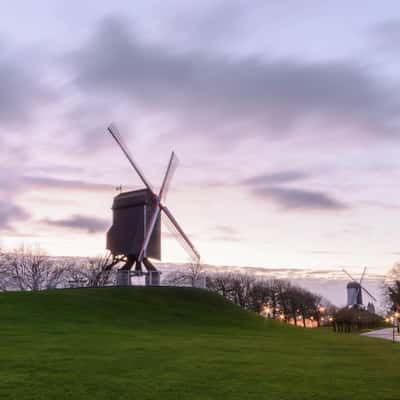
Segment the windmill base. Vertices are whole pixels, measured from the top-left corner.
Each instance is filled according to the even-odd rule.
[[[145,281],[146,286],[159,286],[160,284],[160,277],[161,273],[158,271],[150,271],[146,274]]]
[[[130,286],[131,284],[130,275],[131,277],[130,270],[120,269],[117,271],[117,275],[116,282],[117,286]]]
[[[160,286],[160,280],[161,272],[157,270],[151,262],[146,258],[143,260],[143,264],[148,272],[143,272],[142,265],[139,261],[137,261],[127,258],[124,266],[117,271],[117,277],[116,282],[117,286],[131,286],[131,277],[137,276],[141,276],[145,275],[145,286]],[[132,272],[133,266],[135,266],[134,270]]]

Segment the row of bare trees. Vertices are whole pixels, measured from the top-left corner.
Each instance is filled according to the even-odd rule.
[[[162,284],[168,286],[182,286],[202,288],[206,288],[206,275],[202,264],[198,262],[194,263],[190,263],[184,266],[177,270],[170,272],[166,275],[162,281]]]
[[[300,318],[304,325],[307,318],[313,318],[319,323],[321,316],[321,304],[326,309],[330,307],[329,303],[320,296],[300,287],[283,280],[275,279],[263,279],[253,275],[236,273],[205,273],[200,264],[190,264],[185,268],[167,275],[164,284],[179,286],[205,287],[210,290],[218,293],[241,307],[259,313],[267,311],[272,318],[283,317],[286,321],[291,320],[296,324]],[[112,262],[109,254],[101,257],[87,258],[52,258],[47,255],[39,248],[31,248],[21,247],[15,250],[7,252],[0,252],[0,291],[19,290],[30,290],[34,291],[48,289],[72,287],[101,287],[115,284],[115,272],[107,267]]]
[[[53,258],[48,256],[41,248],[21,247],[9,252],[0,251],[0,291],[21,290],[31,290],[35,291],[39,290],[70,287],[99,287],[113,284],[115,277],[113,271],[106,268],[110,261],[110,255],[91,258]]]
[[[232,273],[214,273],[207,275],[207,288],[212,291],[216,292],[238,305],[246,309],[259,313],[266,312],[273,318],[281,317],[286,321],[292,320],[297,326],[299,319],[304,326],[307,319],[314,319],[319,326],[323,314],[332,313],[335,311],[333,305],[321,296],[313,293],[303,288],[284,280],[274,279],[264,279],[256,277],[252,275]]]

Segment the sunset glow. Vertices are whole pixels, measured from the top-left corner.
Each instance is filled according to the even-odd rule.
[[[344,18],[330,3],[301,7],[288,16],[285,7],[260,3],[251,9],[241,2],[227,10],[207,1],[200,9],[187,9],[182,2],[172,1],[159,3],[154,14],[154,4],[132,7],[129,2],[117,1],[111,10],[109,2],[87,2],[79,11],[60,2],[39,1],[30,11],[34,25],[21,16],[18,26],[6,20],[0,30],[0,104],[1,128],[0,215],[1,247],[11,248],[24,244],[39,244],[52,255],[95,255],[105,251],[105,234],[111,223],[111,204],[119,184],[126,190],[141,187],[141,183],[105,129],[114,120],[138,162],[154,186],[160,185],[171,149],[177,152],[180,162],[166,203],[195,243],[206,263],[220,265],[332,269],[346,266],[357,271],[365,264],[372,273],[384,273],[400,258],[397,228],[400,210],[398,181],[400,166],[398,153],[399,97],[397,88],[398,40],[399,24],[389,25],[392,15],[372,1],[365,16],[357,20],[354,5],[347,5],[353,22],[338,29]],[[168,235],[163,244],[164,261],[185,261],[185,255]],[[7,8],[10,16],[19,7]],[[201,32],[189,27],[202,26]]]

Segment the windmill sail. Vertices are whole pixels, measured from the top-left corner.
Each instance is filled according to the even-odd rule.
[[[167,207],[162,203],[165,199],[169,189],[171,180],[178,164],[178,160],[174,152],[171,154],[158,196],[154,192],[153,187],[146,178],[131,154],[115,126],[109,125],[108,131],[116,142],[147,189],[120,194],[114,199],[113,214],[113,225],[107,233],[107,247],[118,260],[125,260],[125,264],[122,268],[125,277],[118,282],[129,285],[130,279],[129,271],[135,265],[135,275],[142,275],[142,262],[148,271],[146,278],[152,285],[152,276],[156,277],[156,284],[159,284],[159,278],[160,274],[147,258],[155,257],[160,260],[160,251],[156,250],[161,248],[160,235],[160,214],[164,213],[166,225],[173,235],[186,251],[194,262],[200,263],[200,255],[188,237]]]

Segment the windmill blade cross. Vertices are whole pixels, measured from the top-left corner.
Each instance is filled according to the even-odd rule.
[[[164,201],[168,192],[171,180],[176,169],[179,163],[179,159],[176,156],[174,152],[172,152],[168,165],[159,193],[159,197],[161,201]]]
[[[122,208],[129,208],[138,206],[134,201],[136,197],[143,196],[143,192],[147,192],[144,202],[139,204],[144,209],[144,220],[146,231],[141,233],[143,240],[140,244],[136,245],[133,249],[127,245],[122,250],[116,246],[114,242],[118,232],[114,227],[126,223],[119,218],[114,219],[113,225],[107,235],[107,247],[112,251],[114,256],[121,253],[130,263],[127,267],[131,268],[133,259],[140,270],[142,261],[148,269],[146,263],[147,257],[160,258],[159,251],[153,249],[153,246],[149,247],[153,233],[159,220],[162,211],[165,215],[169,226],[180,243],[190,255],[193,260],[200,263],[200,256],[193,244],[168,209],[162,202],[165,198],[169,188],[172,177],[178,165],[178,159],[173,151],[170,157],[167,168],[160,188],[159,195],[156,194],[151,184],[146,178],[131,154],[117,128],[111,124],[107,129],[145,186],[147,190],[139,190],[130,192],[123,200],[130,199],[127,205],[120,202],[121,196],[116,196],[114,200],[115,208],[113,207],[114,218],[117,209]],[[147,225],[146,207],[149,207],[152,213],[149,223]],[[138,216],[133,215],[134,222],[139,220],[142,221],[143,213]],[[161,247],[161,242],[157,241],[157,246]]]
[[[165,175],[161,186],[158,199],[156,197],[156,208],[151,218],[145,237],[138,259],[139,261],[143,261],[145,257],[148,246],[159,216],[161,210],[160,206],[160,202],[161,198],[165,198],[166,193],[168,189],[172,176],[177,166],[178,161],[176,156],[174,152],[172,152],[169,161]]]
[[[137,173],[144,184],[147,188],[149,190],[153,193],[154,193],[153,187],[145,177],[143,173],[135,161],[128,148],[125,144],[117,128],[112,124],[107,128],[108,131],[114,139],[130,163],[131,165]]]
[[[377,299],[366,289],[364,289],[366,288],[362,286],[361,288],[366,292],[369,297],[370,295],[370,299],[371,297],[376,303],[377,301]]]
[[[150,221],[141,250],[140,251],[138,259],[140,262],[144,259],[149,243],[157,222],[158,217],[160,213],[160,205],[157,201],[156,206],[156,208],[150,220]]]
[[[347,274],[350,278],[353,282],[354,281],[356,280],[344,269],[342,269],[343,273],[344,271],[346,275]]]
[[[163,222],[164,224],[167,228],[170,233],[177,241],[183,249],[188,255],[191,261],[195,263],[199,263],[199,259],[197,256],[186,242],[182,237],[176,228],[169,219],[165,216],[164,215]]]
[[[364,267],[364,269],[361,275],[359,283],[359,287],[358,287],[356,295],[356,299],[358,299],[358,297],[362,288],[362,282],[364,278],[366,271],[367,267]]]
[[[359,281],[360,285],[361,285],[365,275],[367,268],[368,267],[364,267],[364,269],[360,279],[360,283]]]
[[[159,205],[167,218],[179,235],[177,237],[178,241],[180,239],[179,238],[183,241],[185,249],[187,250],[190,255],[196,262],[200,262],[200,256],[198,252],[188,237],[178,223],[172,214],[167,207],[161,204]]]

